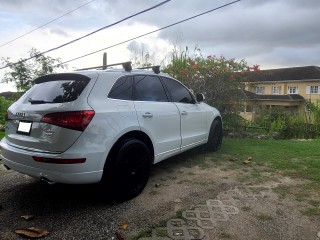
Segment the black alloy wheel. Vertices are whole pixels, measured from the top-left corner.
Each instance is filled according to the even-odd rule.
[[[207,144],[206,149],[213,152],[217,151],[221,148],[223,135],[222,124],[219,120],[214,120],[212,124],[210,129],[209,136]]]
[[[149,178],[151,158],[150,152],[147,146],[141,141],[136,139],[131,138],[129,139],[125,139],[120,145],[120,147],[115,155],[114,163],[110,173],[111,175],[111,189],[115,197],[120,200],[128,200],[135,197],[142,192],[145,187],[147,183]]]

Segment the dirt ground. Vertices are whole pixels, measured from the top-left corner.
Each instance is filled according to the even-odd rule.
[[[168,160],[154,166],[149,182],[144,192],[131,201],[120,203],[107,202],[101,199],[101,187],[96,185],[76,186],[57,185],[53,186],[46,186],[31,178],[12,171],[7,171],[0,165],[0,239],[21,239],[14,230],[32,227],[38,227],[46,229],[50,233],[43,239],[117,239],[116,231],[126,239],[273,239],[301,239],[320,240],[320,215],[316,209],[320,208],[319,194],[311,188],[307,188],[309,182],[302,180],[285,177],[279,172],[272,171],[265,167],[254,165],[254,160],[248,164],[242,164],[242,160],[230,161],[234,159],[230,156],[218,157],[192,152]],[[33,219],[26,221],[19,216],[33,214]]]

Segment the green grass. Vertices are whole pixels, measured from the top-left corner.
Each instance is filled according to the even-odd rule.
[[[313,217],[320,216],[320,208],[318,207],[311,207],[306,209],[305,209],[301,211],[302,214],[309,217]]]
[[[274,219],[272,216],[265,214],[261,214],[263,213],[256,215],[257,218],[262,221],[270,221]]]
[[[155,168],[163,170],[171,170],[178,166],[182,166],[186,168],[192,168],[197,166],[203,169],[207,169],[211,167],[219,167],[226,172],[232,170],[241,170],[245,173],[238,176],[238,181],[243,183],[249,181],[258,182],[262,182],[273,179],[278,174],[295,178],[306,179],[310,180],[318,186],[315,187],[320,189],[320,176],[319,172],[320,166],[320,153],[319,148],[320,144],[320,140],[303,141],[281,140],[238,139],[230,138],[224,138],[222,147],[219,151],[214,153],[210,152],[204,152],[200,147],[181,154],[161,163],[157,164]],[[253,160],[248,164],[243,164],[243,161],[249,158],[250,156]],[[229,160],[237,158],[236,162]],[[177,182],[181,184],[182,182]]]
[[[5,132],[1,131],[0,132],[0,140],[5,136]]]
[[[283,216],[284,214],[284,213],[282,209],[278,209],[277,208],[276,213],[278,216]]]
[[[226,158],[225,156],[233,156],[241,159],[242,160],[246,159],[251,155],[253,165],[264,166],[268,167],[270,171],[275,170],[283,171],[287,175],[311,180],[320,184],[320,176],[319,172],[320,166],[320,153],[319,148],[320,144],[320,140],[303,141],[281,140],[268,140],[246,139],[235,139],[225,138],[221,150],[217,153],[215,157]]]
[[[135,236],[134,235],[133,240],[137,240],[144,237],[151,237],[152,233],[152,230],[150,229],[146,230],[145,230],[139,233]]]

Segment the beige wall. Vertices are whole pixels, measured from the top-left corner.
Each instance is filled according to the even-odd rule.
[[[315,103],[320,103],[320,93],[316,94],[307,94],[307,86],[319,86],[319,92],[320,90],[320,82],[318,81],[311,81],[309,82],[297,82],[269,83],[257,83],[251,84],[253,83],[246,84],[246,85],[245,89],[252,92],[255,92],[255,88],[258,86],[264,87],[264,94],[272,94],[272,87],[275,86],[280,86],[281,90],[280,91],[280,95],[289,94],[288,89],[288,87],[293,86],[297,86],[298,88],[298,93],[296,94],[299,94],[307,100],[310,100]]]

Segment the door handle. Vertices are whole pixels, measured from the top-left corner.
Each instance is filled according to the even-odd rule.
[[[147,112],[142,115],[144,119],[145,118],[152,118],[153,116],[154,115],[149,112]]]
[[[182,111],[181,114],[183,116],[187,115],[189,114],[185,111]]]

